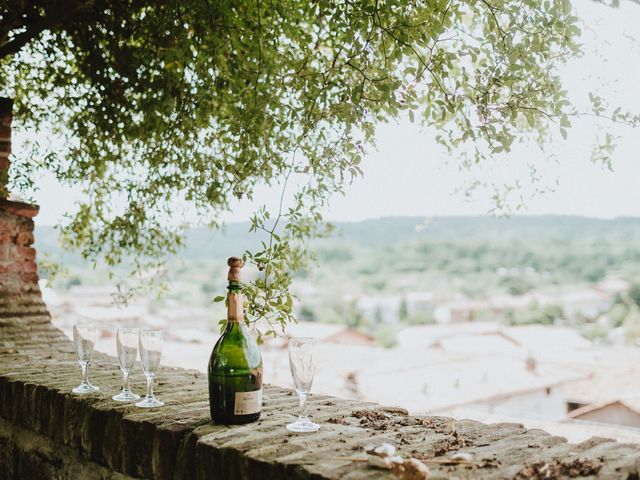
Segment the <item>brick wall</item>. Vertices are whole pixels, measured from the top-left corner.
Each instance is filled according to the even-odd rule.
[[[49,314],[42,300],[36,262],[36,252],[33,247],[34,239],[34,218],[40,209],[36,206],[10,199],[7,188],[8,170],[10,165],[11,141],[12,101],[0,96],[0,324],[37,324],[49,321]]]
[[[34,237],[33,233],[34,227],[33,217],[38,211],[37,207],[19,202],[0,199],[0,325],[8,323],[40,323],[49,321],[49,314],[42,300],[39,286],[36,259],[36,252],[33,247]]]

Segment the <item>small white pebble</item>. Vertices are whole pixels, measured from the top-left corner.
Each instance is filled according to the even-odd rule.
[[[372,445],[368,445],[370,446],[365,447],[365,452],[371,455],[374,455],[382,457],[389,457],[394,455],[396,451],[396,447],[388,443],[384,443],[378,446]]]
[[[461,461],[466,461],[471,462],[473,459],[473,454],[465,452],[460,452],[453,454],[450,458],[452,459],[450,460]]]

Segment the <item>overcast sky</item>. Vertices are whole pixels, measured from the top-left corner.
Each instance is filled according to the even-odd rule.
[[[578,121],[571,130],[567,142],[559,138],[545,148],[554,160],[548,160],[534,145],[518,148],[502,161],[471,172],[460,172],[455,159],[449,159],[433,141],[434,131],[422,130],[405,119],[397,124],[382,125],[377,132],[378,150],[371,152],[363,163],[364,176],[346,189],[346,196],[334,198],[326,214],[329,220],[357,220],[395,215],[429,216],[479,214],[487,213],[493,205],[489,192],[480,190],[470,197],[459,191],[461,187],[475,180],[507,183],[520,178],[527,207],[525,214],[572,214],[601,217],[640,216],[640,164],[638,157],[640,150],[640,131],[616,126],[611,127],[619,146],[614,157],[614,172],[594,164],[590,161],[591,149],[596,136],[602,133],[590,120]],[[638,83],[640,76],[640,6],[624,1],[622,7],[616,10],[585,0],[579,0],[575,5],[584,24],[582,41],[585,45],[585,56],[563,67],[562,77],[573,101],[584,106],[588,91],[598,91],[615,104],[627,106],[640,112],[640,99]],[[80,194],[62,187],[50,178],[39,179],[40,190],[33,195],[41,207],[39,224],[56,224],[65,212],[73,211]],[[529,164],[535,164],[542,179],[541,186],[554,188],[550,192],[532,197],[529,184]],[[229,222],[246,220],[254,207],[247,202],[238,202],[226,218]],[[258,201],[273,205],[280,191],[260,189],[256,197]]]

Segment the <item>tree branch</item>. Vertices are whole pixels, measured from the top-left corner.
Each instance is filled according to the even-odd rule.
[[[41,5],[37,2],[28,2],[28,6],[5,14],[0,20],[0,59],[16,54],[28,43],[39,36],[43,31],[88,20],[98,12],[102,13],[108,7],[115,8],[120,2],[89,0],[78,0],[72,2],[68,0],[59,1],[55,0],[51,2],[45,2]],[[9,35],[12,30],[20,31],[9,39]]]
[[[45,25],[43,25],[38,27],[33,30],[28,30],[17,35],[13,37],[11,41],[0,46],[0,59],[10,56],[15,54],[30,41],[39,36],[41,32],[47,28]]]

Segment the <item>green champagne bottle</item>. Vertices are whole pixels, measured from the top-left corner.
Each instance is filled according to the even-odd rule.
[[[222,424],[235,424],[252,422],[259,419],[262,405],[262,359],[257,343],[244,324],[242,285],[240,281],[240,270],[243,265],[242,258],[232,257],[228,261],[229,268],[227,304],[228,312],[226,329],[218,340],[211,354],[208,370],[210,411],[214,422]]]

